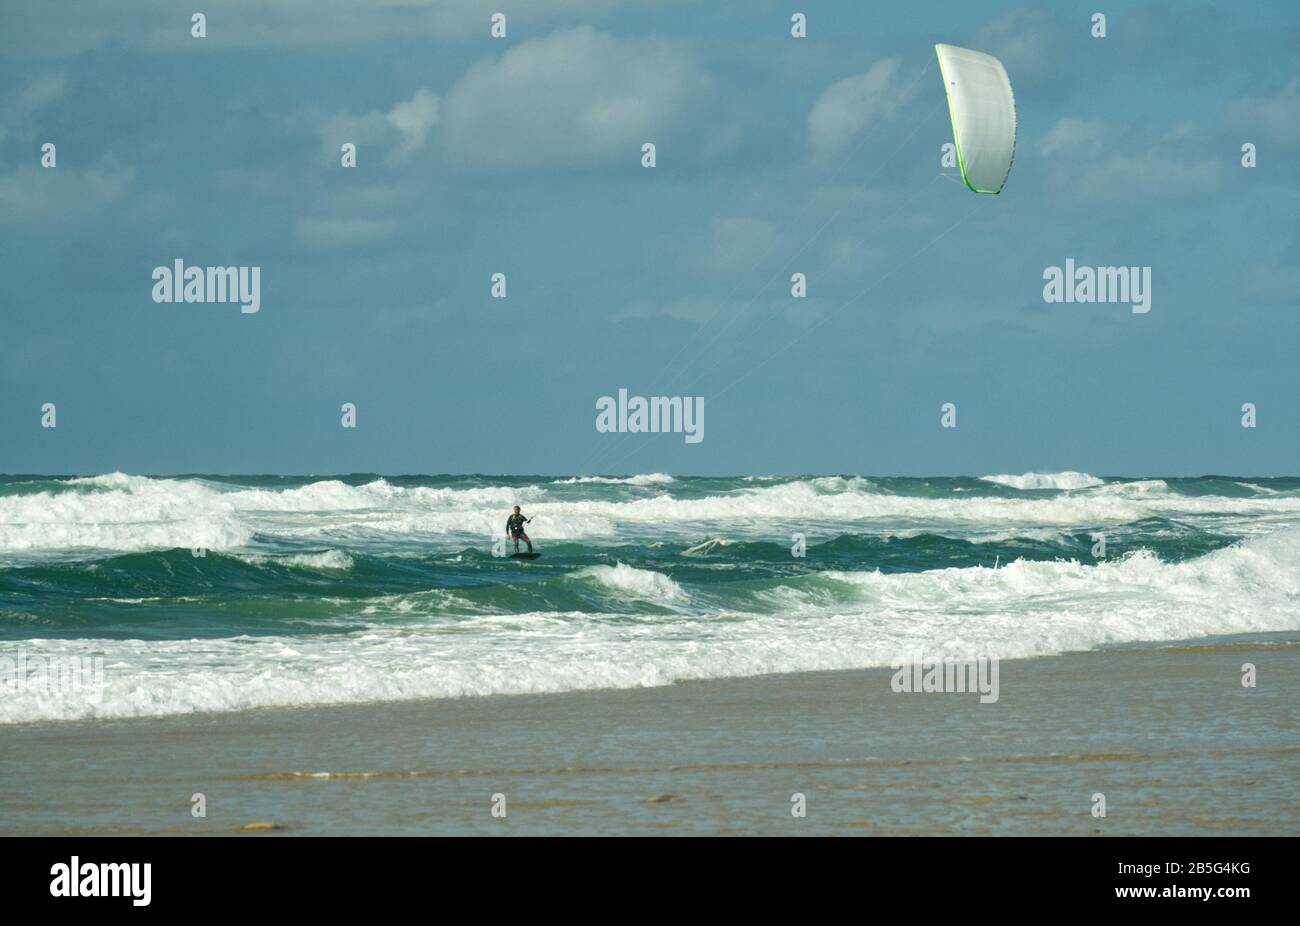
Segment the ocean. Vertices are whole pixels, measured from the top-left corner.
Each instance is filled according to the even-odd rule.
[[[666,686],[682,681],[881,667],[908,655],[1035,657],[1127,644],[1300,631],[1300,478],[1108,478],[1068,472],[947,478],[832,476],[687,477],[652,474],[630,476],[184,476],[0,477],[0,669],[103,660],[94,693],[68,684],[10,684],[0,703],[0,723],[154,717],[296,707]],[[516,503],[535,521],[527,528],[542,558],[526,563],[498,555],[506,517]]]

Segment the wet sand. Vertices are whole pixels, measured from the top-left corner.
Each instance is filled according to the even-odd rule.
[[[930,835],[936,834],[1293,835],[1300,833],[1300,737],[1295,718],[1300,696],[1300,634],[1269,634],[1172,645],[1142,645],[1000,663],[999,701],[983,705],[976,694],[894,694],[889,668],[692,682],[658,688],[261,711],[232,714],[0,727],[0,834],[403,835],[611,834]],[[1241,687],[1241,665],[1256,664],[1258,688]],[[193,817],[191,799],[196,792],[206,796],[206,818]],[[1105,794],[1106,818],[1091,814],[1096,793]],[[794,794],[805,795],[806,817],[792,815]],[[493,795],[504,795],[506,816],[493,816]]]

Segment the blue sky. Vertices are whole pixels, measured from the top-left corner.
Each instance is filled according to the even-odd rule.
[[[1076,469],[1102,474],[1296,474],[1300,448],[1297,297],[1300,133],[1300,9],[1293,4],[697,3],[567,0],[538,3],[305,0],[207,3],[208,38],[191,38],[189,13],[164,0],[8,5],[0,13],[0,472],[570,473],[574,472],[968,474]],[[1004,61],[1017,95],[1016,164],[1001,196],[972,195],[938,159],[951,131],[933,43],[975,47]],[[151,270],[178,257],[193,265],[260,265],[263,308],[153,303]],[[597,434],[595,400],[624,387],[634,394],[704,396],[706,436]],[[1065,263],[1152,267],[1152,309],[1043,302],[1043,269]],[[808,274],[809,298],[790,299],[792,272]],[[791,12],[808,14],[808,38],[789,37]],[[339,167],[341,142],[358,144],[358,168]],[[492,273],[507,273],[508,299],[489,298]],[[490,38],[488,16],[506,13],[508,37]],[[958,428],[939,428],[942,403],[957,404]],[[358,428],[339,426],[342,403],[357,404]],[[658,166],[640,167],[641,142],[657,144]],[[58,428],[39,427],[43,403],[57,404]],[[1258,428],[1239,426],[1244,401],[1258,406]],[[58,167],[40,168],[40,146],[57,144]],[[1107,13],[1107,38],[1090,36],[1090,15]],[[1258,167],[1241,167],[1242,143],[1258,145]]]

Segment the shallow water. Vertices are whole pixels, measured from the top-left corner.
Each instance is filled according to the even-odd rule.
[[[1300,739],[1294,715],[1300,692],[1300,634],[1266,634],[1168,646],[1136,645],[1001,663],[999,699],[987,704],[968,694],[895,694],[888,668],[687,683],[657,688],[254,711],[126,720],[9,725],[0,729],[6,774],[0,781],[0,833],[156,833],[232,836],[253,823],[275,824],[254,834],[825,834],[1294,835],[1300,832]],[[1258,686],[1242,688],[1241,665],[1256,665]],[[206,817],[190,813],[195,793],[206,799]],[[504,796],[506,817],[491,815],[495,795]],[[1096,794],[1105,795],[1106,817],[1093,816]],[[794,795],[804,795],[806,816],[793,816]]]

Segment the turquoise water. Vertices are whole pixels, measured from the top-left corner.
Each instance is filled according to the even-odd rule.
[[[0,658],[104,659],[98,701],[52,686],[28,685],[0,705],[0,722],[238,710],[255,707],[668,684],[675,680],[884,665],[905,651],[1028,657],[1109,643],[1300,629],[1300,478],[1105,479],[1081,473],[925,479],[846,476],[695,478],[652,474],[629,477],[348,476],[0,477]],[[505,519],[514,503],[535,519],[528,529],[543,558],[527,564],[499,556]],[[1092,555],[1103,534],[1104,557]]]

